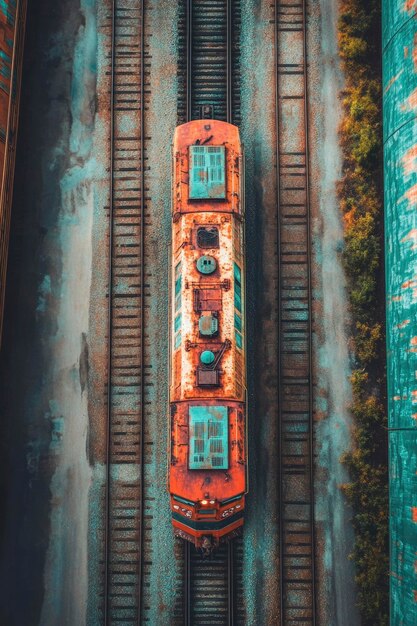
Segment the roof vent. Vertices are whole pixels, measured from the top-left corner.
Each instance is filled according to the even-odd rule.
[[[225,162],[225,146],[210,146],[194,145],[189,147],[190,161],[189,196],[189,200],[220,199],[226,199]]]
[[[207,226],[205,227],[199,227],[197,230],[197,243],[198,247],[203,248],[219,248],[219,232],[217,227],[213,226]]]
[[[215,356],[213,352],[209,350],[208,350],[201,352],[200,358],[201,362],[205,365],[209,365],[213,363],[215,359]]]
[[[197,259],[197,270],[201,273],[206,275],[211,274],[216,270],[217,264],[215,258],[208,255],[204,255]]]
[[[200,335],[205,336],[211,337],[217,334],[218,330],[218,321],[216,317],[211,314],[203,314],[199,319],[199,329]]]

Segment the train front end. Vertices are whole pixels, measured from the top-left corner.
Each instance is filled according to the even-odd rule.
[[[196,120],[177,127],[174,138],[173,159],[171,318],[170,323],[170,432],[169,487],[174,533],[206,551],[237,535],[244,521],[245,496],[247,489],[246,395],[244,227],[243,186],[244,181],[243,158],[238,128],[228,123],[214,120]]]

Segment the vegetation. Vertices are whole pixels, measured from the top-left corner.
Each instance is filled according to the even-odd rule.
[[[339,23],[339,47],[346,78],[346,88],[343,94],[344,116],[340,131],[344,162],[339,191],[345,224],[345,241],[344,262],[346,270],[353,322],[352,337],[356,363],[352,378],[354,400],[352,408],[355,421],[354,436],[354,450],[344,457],[350,476],[350,482],[341,487],[353,508],[353,521],[355,533],[355,544],[352,556],[355,562],[360,608],[363,626],[388,626],[388,506],[387,439],[385,402],[385,348],[383,320],[384,315],[382,178],[381,86],[380,67],[380,0],[341,0],[341,11]]]

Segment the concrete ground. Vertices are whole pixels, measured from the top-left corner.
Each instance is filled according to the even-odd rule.
[[[29,5],[22,97],[3,346],[0,360],[1,384],[0,408],[2,435],[2,537],[0,622],[10,625],[83,623],[87,593],[87,555],[88,491],[91,475],[86,454],[88,420],[84,373],[86,337],[88,333],[88,307],[91,276],[91,235],[93,194],[90,182],[93,172],[101,169],[92,156],[92,135],[94,119],[96,36],[90,2],[46,2]]]
[[[342,115],[340,93],[343,87],[343,77],[338,56],[337,39],[338,0],[321,0],[317,3],[309,2],[308,42],[310,124],[310,169],[312,176],[311,197],[313,253],[314,323],[315,411],[316,497],[315,508],[319,562],[318,584],[320,623],[327,626],[354,626],[361,623],[355,606],[356,592],[353,580],[354,568],[349,556],[353,548],[352,513],[340,490],[340,485],[348,480],[347,471],[339,460],[351,445],[352,418],[348,408],[352,398],[349,379],[351,368],[349,349],[349,316],[345,280],[341,259],[343,247],[343,225],[336,192],[336,185],[341,176],[341,153],[338,136],[338,129]]]
[[[247,625],[256,626],[260,623],[270,625],[277,623],[279,611],[278,510],[278,481],[277,356],[277,251],[275,141],[274,72],[274,44],[273,5],[267,2],[260,3],[253,0],[243,0],[242,7],[241,98],[242,123],[241,132],[245,150],[246,202],[248,362],[248,391],[249,397],[248,416],[249,438],[249,493],[243,538],[244,546],[243,583]]]

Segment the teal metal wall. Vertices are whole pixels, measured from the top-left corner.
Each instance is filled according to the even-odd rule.
[[[387,310],[388,388],[390,467],[391,626],[415,626],[417,622],[417,119],[417,0],[383,0],[383,64],[384,132],[385,212]]]

